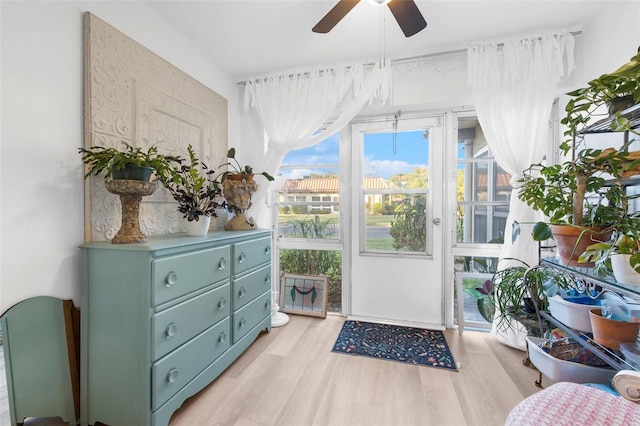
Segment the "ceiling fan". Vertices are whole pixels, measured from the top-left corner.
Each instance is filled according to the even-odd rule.
[[[427,23],[413,0],[367,0],[375,4],[382,5],[386,4],[390,10],[406,37],[412,36],[426,27]],[[318,33],[327,33],[341,20],[346,16],[348,12],[358,4],[361,0],[341,0],[313,27],[312,31]]]

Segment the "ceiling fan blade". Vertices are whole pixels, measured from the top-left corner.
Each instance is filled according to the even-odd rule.
[[[413,0],[392,0],[387,5],[406,37],[411,37],[426,27],[427,24],[419,9]]]
[[[341,20],[346,16],[348,12],[358,4],[360,0],[341,0],[313,27],[312,31],[318,33],[327,33]]]

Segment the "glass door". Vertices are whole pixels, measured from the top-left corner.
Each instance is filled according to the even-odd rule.
[[[400,118],[396,116],[385,120],[352,123],[350,127],[351,161],[351,216],[353,235],[351,242],[351,316],[370,319],[442,326],[444,322],[442,266],[443,262],[443,204],[442,200],[444,116],[433,116]]]

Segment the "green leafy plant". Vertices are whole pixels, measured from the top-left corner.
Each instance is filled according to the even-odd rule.
[[[612,275],[612,267],[610,257],[616,254],[627,254],[631,255],[629,259],[630,266],[640,274],[640,235],[638,234],[640,227],[633,231],[629,231],[621,233],[615,233],[612,239],[606,242],[600,242],[590,245],[584,253],[582,253],[579,260],[582,262],[594,262],[594,272],[602,276]]]
[[[568,93],[571,97],[565,108],[566,115],[560,122],[566,126],[565,134],[566,138],[560,147],[566,155],[575,145],[580,146],[583,139],[583,130],[593,123],[593,118],[601,115],[608,114],[609,110],[605,113],[600,111],[602,106],[607,105],[623,97],[630,97],[633,103],[640,103],[640,48],[630,61],[611,73],[603,75],[589,82],[587,86]],[[620,111],[614,112],[615,118],[611,123],[611,129],[615,131],[634,131],[630,128],[628,120],[620,116]]]
[[[546,268],[531,268],[522,260],[510,258],[500,260],[516,262],[515,266],[506,267],[497,271],[493,276],[491,280],[494,286],[495,296],[495,308],[499,315],[498,326],[503,330],[512,327],[512,320],[525,312],[524,301],[526,297],[531,297],[539,310],[546,310],[548,306],[548,298],[556,294],[559,289],[565,289],[570,287],[570,282],[567,277],[553,270]]]
[[[549,218],[549,222],[539,222],[534,228],[533,238],[538,241],[548,239],[551,235],[549,224],[567,224],[576,227],[596,227],[614,229],[627,215],[629,200],[623,181],[631,173],[640,169],[640,159],[637,153],[628,152],[634,137],[617,149],[591,149],[584,146],[584,139],[589,127],[594,125],[594,119],[598,117],[603,106],[623,96],[631,96],[636,103],[640,101],[640,52],[627,63],[612,73],[603,75],[589,82],[588,86],[569,93],[570,99],[565,109],[566,115],[561,121],[566,127],[565,139],[561,145],[561,151],[566,156],[571,150],[575,153],[572,159],[561,164],[546,165],[541,163],[534,164],[524,171],[523,176],[519,181],[518,197],[534,209],[542,212]],[[639,134],[619,111],[609,118],[611,131],[626,132],[634,136]],[[514,241],[519,233],[519,224],[515,222],[512,234]]]
[[[87,166],[87,170],[84,176],[85,179],[92,175],[100,175],[104,170],[106,179],[111,178],[113,170],[121,170],[130,165],[141,167],[148,167],[153,168],[159,179],[166,179],[171,172],[171,167],[176,164],[180,164],[181,158],[178,156],[160,154],[156,145],[152,146],[146,151],[139,147],[135,148],[126,142],[120,141],[125,148],[124,150],[119,150],[115,148],[108,148],[101,146],[95,146],[88,149],[83,148],[79,148],[79,153],[82,154],[82,160]]]
[[[269,181],[273,181],[275,178],[266,172],[255,172],[252,166],[246,165],[242,167],[236,158],[235,159],[236,152],[235,148],[230,148],[227,153],[227,157],[232,160],[219,166],[220,167],[228,166],[228,170],[220,174],[220,182],[224,182],[229,176],[235,174],[248,176],[249,175],[259,174],[265,177]]]
[[[463,291],[475,299],[476,301],[478,311],[485,321],[489,322],[493,322],[495,310],[495,287],[492,280],[485,280],[480,287],[470,288],[464,288]]]
[[[198,159],[192,146],[188,146],[189,164],[182,164],[182,160],[177,166],[172,167],[169,174],[161,180],[162,184],[179,204],[178,210],[190,221],[198,221],[200,216],[206,216],[217,217],[216,209],[226,207],[221,188],[214,176],[215,172],[208,167]]]
[[[629,198],[624,188],[623,175],[629,167],[635,167],[640,161],[628,159],[630,141],[617,150],[611,149],[584,149],[579,152],[576,160],[552,165],[534,164],[524,171],[523,177],[519,180],[518,197],[534,209],[540,211],[549,217],[550,223],[563,224],[571,224],[577,226],[610,226],[620,221],[626,214],[629,202]]]
[[[394,218],[391,223],[390,234],[393,239],[393,247],[397,250],[419,252],[424,251],[426,247],[426,196],[419,195],[413,198],[407,198],[397,205],[395,209]]]

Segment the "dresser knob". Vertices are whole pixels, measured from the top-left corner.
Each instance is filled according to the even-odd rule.
[[[219,300],[218,305],[218,309],[221,310],[225,308],[226,304],[226,299],[223,297],[222,296]]]
[[[238,293],[239,298],[244,298],[244,297],[246,294],[246,289],[243,287],[241,287]]]
[[[225,258],[221,258],[218,265],[218,269],[222,271],[223,270],[227,267],[226,266],[227,262]]]
[[[244,328],[246,325],[246,321],[243,317],[239,322],[238,325],[240,329]]]
[[[264,306],[265,309],[270,309],[270,301],[268,300],[266,300]]]
[[[224,343],[226,340],[226,334],[223,332],[221,332],[218,338],[218,342],[220,343]]]
[[[178,371],[176,368],[172,368],[168,373],[166,377],[166,379],[168,383],[175,383],[178,377]]]
[[[270,278],[270,274],[267,274],[265,277],[264,283],[266,287],[267,286],[270,287],[271,282]]]
[[[165,338],[167,339],[171,339],[177,332],[177,324],[175,323],[170,323],[167,327],[165,331]]]
[[[270,245],[267,245],[265,248],[265,254],[268,255],[271,253],[271,249]]]
[[[172,271],[167,274],[167,275],[165,279],[165,285],[168,289],[169,288],[176,284],[178,280],[178,276],[176,272]]]
[[[238,262],[240,263],[244,263],[246,259],[246,254],[243,252],[241,252],[238,258]]]

